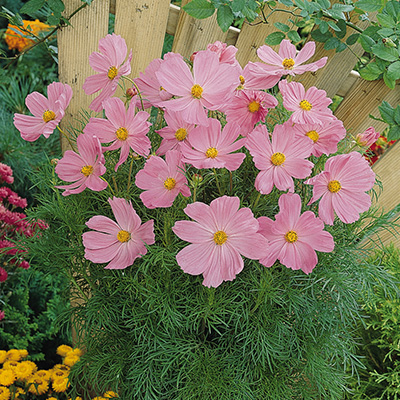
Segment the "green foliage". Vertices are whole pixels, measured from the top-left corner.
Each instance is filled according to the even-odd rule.
[[[389,128],[387,135],[387,140],[396,140],[400,139],[400,104],[394,109],[387,101],[383,101],[381,105],[378,107],[381,115],[381,119],[377,119],[388,124]]]
[[[60,334],[58,317],[66,310],[68,297],[65,292],[66,282],[62,276],[45,274],[33,267],[28,270],[19,270],[9,276],[7,280],[0,285],[0,296],[3,300],[2,308],[6,316],[0,323],[0,349],[7,349],[15,348],[28,350],[33,360],[44,360],[46,353],[55,355],[57,346],[61,344],[70,342],[70,337]]]
[[[392,296],[381,287],[377,286],[372,295],[363,305],[365,311],[364,324],[358,329],[362,340],[359,354],[364,357],[365,370],[360,370],[359,381],[355,380],[353,385],[354,389],[348,397],[353,400],[364,399],[371,400],[396,399],[400,398],[400,332],[399,328],[400,302],[399,294]],[[400,283],[400,253],[398,249],[391,247],[377,253],[369,261],[376,265],[381,265]]]

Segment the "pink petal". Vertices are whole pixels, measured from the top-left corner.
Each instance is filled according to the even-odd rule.
[[[307,42],[304,46],[299,52],[295,58],[295,65],[297,66],[303,63],[312,57],[312,56],[315,52],[315,42]]]

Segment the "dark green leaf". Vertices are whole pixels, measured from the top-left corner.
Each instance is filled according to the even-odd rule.
[[[346,40],[346,42],[348,45],[352,45],[356,43],[360,35],[359,33],[355,33],[357,34],[353,34],[349,36]]]
[[[400,126],[398,125],[393,125],[389,130],[387,135],[387,139],[390,141],[392,140],[396,140],[400,139]]]
[[[269,7],[274,8],[276,7],[277,3],[274,1],[268,1],[268,3],[267,3]]]
[[[341,12],[337,10],[331,9],[327,10],[326,9],[326,13],[330,15],[333,18],[338,20],[343,19],[345,19],[345,15]]]
[[[215,11],[215,7],[210,3],[206,0],[192,0],[192,1],[184,6],[183,9],[186,12],[191,16],[197,19],[204,19],[209,17],[213,15]]]
[[[344,51],[346,49],[347,49],[346,43],[345,45],[343,42],[340,42],[336,49],[337,54],[338,53]]]
[[[300,15],[308,20],[310,18],[309,15],[308,11],[304,9],[300,12]]]
[[[303,9],[305,8],[305,4],[303,0],[294,0],[295,3],[297,7],[301,8],[299,9]]]
[[[397,61],[393,63],[388,67],[388,71],[387,73],[389,77],[390,78],[395,80],[400,79],[400,61]]]
[[[288,38],[295,44],[301,41],[301,38],[297,32],[297,31],[292,30],[287,33]]]
[[[323,9],[328,9],[331,5],[330,1],[328,0],[317,0],[317,3],[320,4]]]
[[[337,25],[337,24],[332,21],[327,21],[328,25],[335,31],[340,31],[340,29]]]
[[[385,9],[386,11],[395,21],[399,22],[400,20],[400,5],[398,1],[389,1],[386,5]]]
[[[344,38],[346,34],[347,28],[346,22],[343,20],[339,20],[337,23],[337,25],[339,29],[339,31],[335,32],[336,36],[340,39],[342,39]]]
[[[324,48],[326,50],[330,50],[334,49],[339,46],[340,42],[337,38],[333,37],[332,37],[325,43]]]
[[[386,123],[391,124],[395,124],[394,115],[394,109],[388,102],[384,101],[382,101],[382,103],[378,108],[380,112],[382,118]]]
[[[278,29],[284,32],[289,32],[290,28],[289,26],[283,23],[277,22],[273,24],[275,25],[274,26]]]
[[[229,28],[233,22],[234,18],[232,11],[229,6],[225,5],[219,7],[217,13],[217,21],[223,32],[226,32]]]
[[[384,44],[380,43],[373,46],[372,46],[371,50],[373,54],[382,59],[388,61],[396,61],[399,59],[399,55],[395,48],[391,47],[385,47]]]
[[[396,124],[400,125],[400,105],[398,105],[395,110],[394,113],[394,119],[396,123]]]
[[[58,25],[60,22],[61,14],[55,13],[53,14],[48,16],[47,21],[48,24],[51,25]]]
[[[324,34],[328,31],[329,27],[329,26],[326,21],[321,21],[320,26],[320,28],[319,28],[322,34]]]
[[[63,4],[62,0],[47,0],[47,3],[52,11],[59,13],[63,12],[65,9],[64,2]]]
[[[377,11],[382,7],[382,3],[380,1],[374,0],[360,0],[354,4],[358,8],[362,9],[363,11],[370,12]]]
[[[302,28],[306,26],[306,22],[304,20],[300,20],[298,21],[294,24],[298,27]]]
[[[245,0],[236,0],[231,3],[231,8],[233,12],[238,12],[242,11],[245,6]]]
[[[332,37],[332,35],[329,31],[324,34],[318,29],[314,30],[311,33],[312,38],[318,42],[325,42]]]
[[[375,62],[371,62],[364,68],[359,70],[359,72],[362,78],[369,81],[378,79],[382,72]]]
[[[359,40],[363,48],[366,52],[371,52],[374,45],[376,45],[376,42],[370,37],[364,34],[361,34],[359,38]]]
[[[355,6],[349,5],[344,4],[336,3],[334,5],[333,3],[332,10],[333,10],[341,12],[349,12],[353,10]]]
[[[278,0],[279,2],[280,3],[285,5],[289,7],[292,7],[293,5],[293,1],[291,0]]]
[[[382,28],[384,29],[380,29],[377,33],[383,38],[386,38],[391,36],[395,34],[394,30],[389,28]]]
[[[381,26],[388,28],[391,28],[396,26],[396,23],[392,17],[386,14],[377,14],[377,16],[376,17]]]
[[[281,32],[274,32],[267,36],[266,40],[265,38],[265,43],[268,45],[276,45],[280,44],[283,39],[285,38],[285,34]]]
[[[31,0],[24,4],[20,11],[20,13],[31,15],[38,11],[41,7],[45,4],[46,0]]]

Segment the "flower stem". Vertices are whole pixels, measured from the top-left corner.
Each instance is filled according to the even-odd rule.
[[[139,89],[135,82],[130,78],[126,76],[123,76],[124,79],[126,79],[134,85],[138,93],[138,95],[140,99],[142,110],[144,111],[145,108],[144,107],[143,98],[142,97]]]
[[[259,201],[261,196],[261,192],[259,192],[257,197],[255,201],[254,202],[254,203],[251,208],[254,209],[255,209],[258,204]]]
[[[131,177],[133,166],[134,158],[132,154],[132,160],[130,166],[128,180],[127,187],[127,191],[128,193],[131,185]]]
[[[218,178],[217,173],[215,168],[213,168],[213,172],[215,177],[216,182],[219,194],[222,196],[223,194],[221,190],[221,189]]]
[[[74,150],[74,147],[69,137],[59,126],[58,124],[57,127],[57,128],[60,132],[67,140],[72,150]]]
[[[101,179],[107,183],[110,190],[113,196],[115,196],[115,194],[110,184],[104,177],[100,176],[99,175],[100,179]]]

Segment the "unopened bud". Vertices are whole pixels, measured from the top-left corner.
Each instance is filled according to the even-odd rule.
[[[193,62],[197,53],[198,52],[194,52],[190,57],[190,61]]]
[[[389,38],[384,38],[383,37],[382,42],[386,47],[392,47],[396,48],[397,46],[393,40]]]
[[[53,159],[52,158],[50,162],[51,164],[52,165],[57,165],[59,160],[60,159],[54,158]]]
[[[131,87],[126,90],[126,96],[129,98],[131,98],[138,94],[136,87]]]
[[[203,177],[199,174],[195,173],[192,178],[193,182],[196,186],[200,184],[203,181]]]

